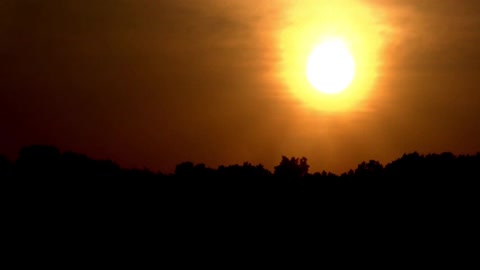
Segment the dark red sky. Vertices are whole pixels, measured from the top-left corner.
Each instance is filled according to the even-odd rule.
[[[184,1],[149,0],[68,0],[60,1],[38,0],[0,0],[0,152],[14,159],[21,146],[35,143],[54,144],[62,150],[73,150],[97,158],[111,158],[126,167],[145,167],[166,172],[182,161],[202,162],[211,167],[245,162],[261,163],[271,170],[280,160],[282,155],[307,157],[312,171],[326,170],[340,173],[354,167],[363,160],[374,159],[386,163],[408,152],[417,151],[424,153],[450,151],[458,154],[480,152],[480,16],[480,2],[451,0],[371,1],[267,1],[188,0]],[[313,40],[332,34],[341,36],[351,43],[359,74],[351,91],[359,99],[331,100],[310,100],[303,94],[311,90],[302,83],[303,65]]]

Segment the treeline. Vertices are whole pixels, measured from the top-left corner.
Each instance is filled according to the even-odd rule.
[[[211,243],[211,235],[236,242],[234,235],[240,240],[252,235],[261,240],[266,235],[283,243],[285,234],[310,240],[312,235],[340,237],[354,235],[369,238],[373,235],[379,235],[387,241],[394,236],[407,239],[412,234],[423,240],[427,234],[437,241],[445,242],[445,232],[453,232],[455,238],[468,239],[478,226],[476,215],[479,203],[480,153],[473,155],[455,155],[451,153],[429,154],[409,153],[385,165],[373,160],[362,162],[355,168],[339,175],[328,172],[311,172],[306,158],[283,157],[272,172],[260,164],[246,163],[209,168],[203,164],[183,162],[170,174],[145,170],[122,168],[110,160],[96,160],[79,153],[61,151],[53,146],[34,145],[22,148],[17,159],[13,161],[0,157],[0,189],[5,206],[3,216],[9,232],[21,231],[13,235],[17,241],[18,235],[42,235],[50,240],[53,234],[69,240],[73,234],[94,244],[98,240],[87,238],[93,235],[99,239],[105,239],[104,235],[111,235],[112,243],[125,242],[125,233],[146,239],[160,234],[162,243],[183,245]],[[199,236],[206,237],[198,241]]]
[[[306,182],[319,182],[337,184],[346,184],[373,183],[384,184],[389,181],[396,184],[419,184],[423,182],[434,184],[473,181],[480,179],[480,153],[473,155],[455,155],[449,152],[423,155],[416,152],[405,154],[401,157],[384,166],[376,160],[364,161],[355,168],[339,175],[329,172],[310,172],[308,163],[306,158],[289,157],[283,156],[279,164],[271,171],[267,169],[261,164],[255,165],[247,162],[239,164],[210,168],[201,163],[184,162],[177,165],[174,173],[166,174],[145,169],[130,169],[122,168],[111,160],[95,160],[83,154],[68,151],[62,152],[54,146],[44,145],[31,145],[21,149],[17,160],[11,161],[0,155],[0,174],[1,178],[24,179],[101,179],[150,180],[154,181],[169,180],[193,180],[198,181],[219,180],[226,181],[230,180],[255,181],[276,180],[294,180]]]
[[[124,212],[139,213],[159,219],[170,217],[180,220],[192,216],[201,220],[210,212],[209,218],[216,219],[230,213],[241,216],[254,216],[260,219],[272,215],[283,216],[285,211],[293,215],[312,216],[315,220],[329,213],[340,217],[348,213],[361,217],[362,213],[372,211],[380,215],[391,213],[400,216],[414,216],[420,219],[433,215],[444,216],[446,212],[456,216],[479,211],[480,152],[474,155],[455,155],[451,153],[429,154],[409,153],[385,165],[373,160],[362,162],[355,168],[339,175],[327,171],[311,172],[306,158],[282,157],[278,165],[271,172],[261,164],[246,163],[209,168],[204,164],[184,162],[177,165],[175,171],[170,174],[143,169],[125,169],[110,160],[95,160],[83,154],[71,152],[62,152],[54,146],[42,145],[33,145],[22,148],[17,159],[12,161],[0,156],[0,183],[3,197],[9,202],[15,214],[51,212],[56,213],[86,213],[100,217],[112,213],[122,216]]]

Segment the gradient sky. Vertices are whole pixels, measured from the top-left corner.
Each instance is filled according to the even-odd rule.
[[[480,2],[463,0],[367,0],[363,1],[291,0],[264,1],[254,0],[0,0],[0,152],[14,159],[22,146],[36,143],[56,145],[62,150],[81,152],[95,158],[114,160],[124,167],[135,167],[170,172],[182,161],[191,161],[213,167],[245,162],[262,163],[270,170],[281,161],[281,155],[307,157],[312,172],[324,170],[341,173],[366,160],[375,159],[385,164],[408,152],[472,154],[480,150]],[[311,89],[303,83],[303,63],[317,41],[328,35],[341,36],[350,44],[356,61],[358,75],[347,98],[336,100],[308,97]]]

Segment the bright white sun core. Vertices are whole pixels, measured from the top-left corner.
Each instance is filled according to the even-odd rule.
[[[327,94],[336,94],[341,92],[347,88],[352,82],[355,76],[355,62],[346,44],[340,39],[330,39],[325,41],[316,47],[314,49],[308,58],[306,68],[306,75],[308,80],[312,87],[321,92]]]

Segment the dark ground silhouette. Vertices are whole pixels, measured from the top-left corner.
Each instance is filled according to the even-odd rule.
[[[163,213],[168,216],[176,216],[184,214],[198,216],[210,212],[219,216],[240,211],[259,217],[276,213],[280,216],[286,211],[294,215],[320,217],[329,213],[353,213],[357,214],[372,211],[385,214],[400,212],[422,218],[432,215],[442,216],[473,217],[470,213],[478,212],[479,199],[480,155],[456,155],[448,153],[422,155],[416,152],[406,154],[384,166],[375,160],[361,162],[357,167],[339,175],[325,171],[311,173],[306,158],[287,157],[283,156],[273,172],[260,165],[246,163],[210,168],[202,164],[186,162],[177,165],[174,173],[168,174],[148,170],[126,169],[109,160],[96,160],[82,154],[71,152],[62,152],[54,146],[44,145],[32,145],[21,149],[17,160],[12,161],[0,156],[0,178],[3,185],[4,198],[10,198],[9,202],[24,209],[33,208],[39,210],[54,209],[58,212],[66,213],[87,207],[91,213],[106,214],[116,211],[130,211]]]
[[[326,235],[337,240],[339,235],[359,237],[367,244],[371,235],[381,238],[388,234],[389,241],[402,242],[416,234],[416,240],[428,238],[431,243],[444,243],[453,239],[468,239],[478,225],[476,215],[479,203],[480,155],[456,155],[448,153],[422,155],[417,152],[406,154],[384,166],[375,160],[360,163],[356,168],[339,175],[324,171],[311,173],[306,158],[283,157],[272,172],[262,166],[247,163],[209,168],[203,164],[184,162],[177,165],[174,173],[166,174],[144,170],[122,168],[110,160],[95,160],[83,154],[59,151],[55,146],[33,145],[21,149],[18,160],[12,161],[0,156],[0,173],[2,198],[5,203],[3,215],[11,231],[19,231],[26,237],[37,237],[47,232],[58,237],[68,235],[81,242],[95,234],[95,241],[107,235],[113,244],[121,240],[124,233],[150,239],[153,235],[160,236],[171,248],[186,242],[201,245],[210,241],[212,235],[220,239],[226,236],[235,243],[251,239],[255,241],[267,237],[271,243],[281,243],[286,232],[292,237],[325,239]]]
[[[275,166],[272,173],[261,164],[255,165],[248,162],[228,166],[222,165],[217,168],[209,168],[204,163],[195,164],[189,161],[178,164],[173,174],[166,174],[149,170],[129,169],[122,168],[113,161],[109,160],[95,160],[83,154],[68,151],[62,152],[54,146],[48,145],[32,145],[21,148],[17,160],[11,161],[4,156],[0,155],[0,172],[3,177],[27,180],[40,179],[44,180],[62,179],[66,181],[70,179],[99,180],[112,180],[116,179],[129,180],[193,180],[198,181],[240,179],[245,181],[252,180],[291,180],[334,182],[344,185],[354,183],[395,182],[400,181],[404,184],[412,184],[419,185],[423,183],[434,184],[453,184],[459,182],[475,182],[480,175],[480,153],[473,155],[455,155],[449,152],[439,154],[433,153],[422,155],[416,152],[405,154],[401,157],[383,166],[380,162],[373,160],[361,162],[357,167],[339,175],[329,172],[309,172],[309,166],[305,157],[299,158],[282,156],[279,165]]]
[[[422,155],[416,152],[405,154],[401,157],[383,166],[380,162],[373,160],[362,162],[355,168],[339,175],[329,172],[309,172],[309,166],[305,157],[300,158],[283,156],[272,173],[261,164],[255,165],[247,163],[210,168],[201,163],[184,162],[177,165],[174,173],[168,174],[148,170],[130,169],[122,168],[110,160],[96,160],[82,154],[67,151],[62,153],[56,146],[45,145],[31,145],[21,149],[17,160],[11,161],[0,155],[0,177],[7,183],[34,183],[40,187],[52,185],[51,190],[69,187],[72,191],[85,189],[91,192],[125,187],[125,192],[170,192],[175,188],[179,192],[193,193],[190,195],[231,193],[238,192],[274,194],[275,190],[282,194],[288,193],[290,197],[298,196],[297,191],[312,199],[320,195],[333,194],[360,196],[359,194],[386,194],[390,195],[403,193],[411,195],[418,193],[431,196],[440,196],[447,191],[451,198],[457,192],[463,193],[477,191],[480,174],[480,153],[473,155],[455,155],[451,153],[431,154]]]

